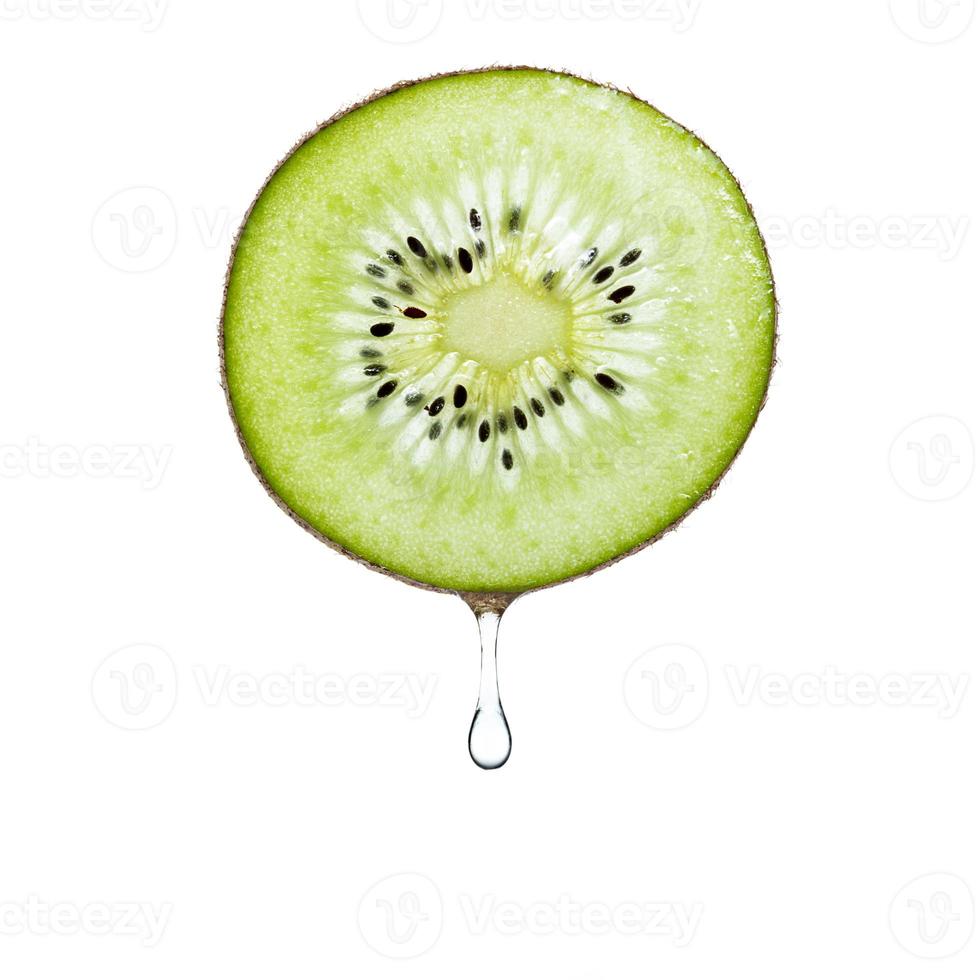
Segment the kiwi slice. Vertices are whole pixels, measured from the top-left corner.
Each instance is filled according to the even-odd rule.
[[[263,187],[240,233],[227,281],[222,336],[226,392],[247,455],[272,495],[309,530],[362,561],[419,584],[466,593],[515,595],[586,572],[657,538],[708,494],[740,449],[763,402],[773,358],[775,307],[770,268],[757,225],[734,177],[697,136],[630,94],[560,73],[528,69],[494,69],[432,78],[389,90],[332,119],[296,147]]]

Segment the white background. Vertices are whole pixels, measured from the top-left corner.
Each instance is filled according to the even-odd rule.
[[[973,904],[980,882],[976,585],[979,481],[971,480],[978,415],[976,100],[980,23],[970,21],[975,2],[885,1],[476,0],[386,4],[158,0],[0,0],[0,256],[3,654],[0,666],[0,972],[5,978],[130,977],[611,978],[807,977],[976,978],[980,963]],[[632,89],[708,139],[741,180],[769,239],[781,305],[780,362],[760,424],[720,492],[662,543],[598,575],[520,600],[504,618],[500,675],[516,748],[505,769],[485,774],[471,764],[464,744],[478,681],[475,623],[459,599],[415,590],[343,560],[303,533],[268,500],[240,456],[218,383],[216,327],[230,236],[264,176],[301,134],[343,106],[404,77],[498,62],[563,67]],[[313,705],[276,681],[296,668],[314,685]]]

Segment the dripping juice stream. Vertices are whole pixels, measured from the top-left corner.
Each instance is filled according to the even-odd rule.
[[[496,769],[504,765],[510,756],[512,742],[510,730],[500,699],[497,672],[497,646],[500,621],[510,601],[491,602],[485,597],[462,596],[476,616],[480,639],[480,681],[478,699],[469,734],[469,750],[472,760],[482,769]]]

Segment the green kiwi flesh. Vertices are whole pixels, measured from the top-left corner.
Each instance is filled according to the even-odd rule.
[[[333,119],[301,143],[276,170],[257,198],[242,228],[229,272],[222,323],[223,364],[227,397],[246,452],[271,494],[312,532],[367,563],[420,584],[468,593],[519,593],[587,572],[659,536],[708,494],[738,452],[763,404],[773,358],[775,303],[769,263],[751,210],[729,170],[698,137],[634,96],[569,75],[531,69],[497,69],[431,78],[391,90]]]

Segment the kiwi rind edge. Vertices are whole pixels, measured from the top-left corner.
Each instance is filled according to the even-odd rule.
[[[253,198],[235,235],[225,275],[218,332],[220,379],[227,407],[240,447],[251,469],[270,498],[297,524],[327,546],[359,564],[409,585],[437,593],[456,594],[477,614],[489,611],[501,613],[515,600],[523,595],[592,575],[647,548],[672,531],[715,492],[740,454],[768,400],[769,390],[777,359],[779,307],[768,249],[760,230],[760,239],[769,275],[774,307],[772,353],[760,404],[744,437],[727,465],[697,500],[674,521],[651,537],[587,570],[517,592],[476,592],[442,587],[407,576],[366,559],[326,536],[291,509],[272,487],[259,467],[246,442],[235,411],[228,382],[225,347],[225,316],[232,274],[239,245],[253,209],[276,174],[300,147],[335,122],[369,103],[419,83],[458,76],[504,71],[538,71],[578,79],[625,95],[654,109],[700,141],[721,161],[741,192],[741,183],[724,161],[704,139],[629,90],[566,70],[543,69],[522,65],[490,65],[484,67],[443,72],[398,82],[342,109],[301,137],[274,167]],[[742,197],[754,222],[756,216],[744,192]]]

